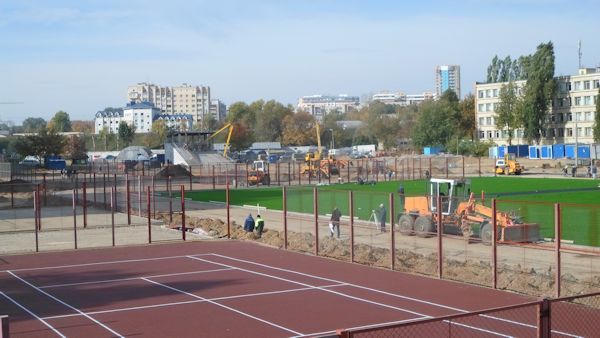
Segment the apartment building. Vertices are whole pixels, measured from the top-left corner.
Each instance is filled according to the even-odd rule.
[[[436,96],[439,97],[447,90],[449,89],[454,91],[459,99],[461,98],[460,71],[460,65],[441,65],[436,67],[435,72],[435,82]]]
[[[159,109],[162,114],[187,114],[192,115],[194,122],[200,122],[210,114],[210,106],[211,102],[210,95],[210,87],[206,86],[192,86],[184,83],[180,86],[170,87],[163,87],[147,83],[140,83],[128,87],[127,100],[135,102],[151,102]]]
[[[593,143],[593,128],[596,102],[600,85],[600,68],[583,68],[575,75],[556,77],[557,86],[556,93],[547,112],[541,139],[541,144],[568,143]],[[504,145],[508,143],[508,134],[505,128],[496,125],[495,120],[496,116],[495,109],[500,101],[499,96],[500,88],[508,83],[477,83],[475,87],[476,93],[476,122],[479,139],[492,141],[499,145]],[[523,129],[517,129],[514,133],[513,142],[514,144],[527,142],[523,139]],[[518,95],[522,95],[525,81],[515,81]]]
[[[350,96],[342,94],[337,96],[319,95],[304,96],[299,99],[298,110],[307,112],[314,116],[317,120],[321,120],[323,116],[331,112],[336,111],[340,113],[346,113],[351,110],[355,110],[359,107],[360,101],[359,97],[355,96]]]
[[[434,94],[431,92],[424,92],[421,94],[406,94],[402,92],[392,93],[386,92],[383,92],[372,95],[372,101],[378,101],[386,104],[402,106],[408,106],[414,104],[419,104],[425,101],[434,99]]]
[[[210,108],[209,110],[211,115],[215,120],[220,121],[224,120],[226,116],[227,112],[227,108],[225,104],[221,101],[218,99],[215,99],[211,100]]]
[[[101,130],[105,129],[110,133],[117,134],[120,122],[124,122],[131,126],[135,127],[135,133],[147,133],[151,131],[152,127],[152,123],[156,120],[160,119],[165,121],[167,127],[180,131],[191,130],[193,123],[193,117],[189,114],[161,114],[159,109],[149,102],[130,102],[123,108],[114,109],[109,111],[100,111],[95,114],[95,133],[98,134]]]

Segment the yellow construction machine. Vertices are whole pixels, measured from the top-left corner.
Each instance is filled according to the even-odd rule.
[[[470,180],[442,179],[432,178],[429,182],[429,196],[405,197],[403,211],[398,217],[397,229],[401,234],[425,237],[431,236],[438,231],[437,227],[438,221],[438,208],[441,208],[441,221],[443,228],[443,233],[463,236],[468,239],[475,237],[480,238],[483,243],[492,243],[492,208],[476,201],[474,195],[470,190]],[[497,241],[502,242],[536,242],[540,240],[540,225],[533,223],[524,223],[519,217],[506,212],[496,211],[497,231]],[[438,206],[438,197],[440,198],[442,204]]]
[[[213,138],[224,130],[228,128],[229,128],[229,130],[224,148],[223,155],[225,157],[227,157],[227,153],[229,149],[229,145],[230,141],[233,131],[234,127],[231,123],[228,123],[225,125],[217,131],[212,134],[207,140],[207,141]]]
[[[262,160],[252,162],[252,169],[248,173],[248,185],[260,185],[258,184],[266,185],[270,185],[270,176],[267,171],[266,162]]]
[[[322,176],[326,178],[332,175],[340,175],[340,168],[343,168],[349,164],[348,161],[340,160],[336,159],[333,154],[329,154],[327,158],[323,158],[320,134],[320,127],[318,122],[315,123],[317,138],[317,150],[314,152],[307,152],[305,159],[305,163],[301,171],[302,174],[308,174],[312,177],[317,177],[319,172],[320,172]]]
[[[516,159],[513,154],[505,154],[504,158],[496,160],[495,169],[495,173],[498,174],[510,175],[511,174],[516,175],[520,175],[524,169]]]

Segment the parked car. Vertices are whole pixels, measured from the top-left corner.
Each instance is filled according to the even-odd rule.
[[[27,157],[18,163],[21,165],[35,167],[39,167],[41,163],[40,162],[38,159],[32,156],[27,156]]]

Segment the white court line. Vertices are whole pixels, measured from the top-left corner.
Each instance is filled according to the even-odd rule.
[[[147,278],[155,278],[177,276],[207,273],[223,271],[234,270],[229,268],[221,268],[219,269],[205,270],[186,272],[166,274],[153,275],[136,277],[123,278],[92,281],[82,282],[69,283],[48,285],[44,286],[37,286],[41,289],[55,288],[71,286],[75,286],[96,284],[116,282],[138,280],[144,277]]]
[[[15,274],[11,271],[6,271],[14,277],[38,291],[43,294],[51,298],[69,308],[75,311],[104,328],[113,334],[119,337],[125,337],[113,330],[109,327],[93,318],[82,311],[72,306],[52,295],[38,288],[32,284],[20,277]]]
[[[422,317],[420,318],[412,318],[412,320],[432,318],[434,317],[417,312],[398,307],[393,306],[383,303],[377,302],[362,298],[353,296],[340,292],[332,290],[324,289],[320,287],[300,282],[294,281],[280,277],[232,266],[222,263],[215,262],[200,258],[189,256],[189,258],[229,267],[243,271],[288,282],[314,288],[315,289],[324,291],[355,300],[379,306],[413,314]],[[512,337],[495,331],[492,331],[481,328],[459,323],[451,323],[457,326],[465,327],[474,330],[496,335],[503,337]]]
[[[339,292],[331,290],[325,289],[321,287],[280,277],[242,268],[229,265],[222,263],[214,262],[200,258],[189,256],[190,259],[198,260],[223,266],[258,275],[275,279],[279,280],[312,288],[316,290],[320,290],[332,293],[341,296],[362,302],[364,302],[404,312],[419,316],[425,318],[433,318],[431,317],[417,312],[411,311],[406,309],[385,304],[373,301],[358,297],[352,296]]]
[[[55,328],[44,320],[28,309],[4,293],[4,292],[0,291],[0,294],[17,306],[26,312],[33,317],[34,317],[57,334],[59,336],[65,338],[66,336],[61,333]]]
[[[433,302],[423,300],[407,296],[392,293],[359,285],[329,278],[314,275],[276,267],[264,264],[236,258],[214,253],[212,255],[223,258],[273,269],[322,280],[334,283],[345,283],[349,286],[358,288],[394,297],[413,301],[418,303],[422,303],[463,313],[467,313],[470,311]],[[533,325],[509,320],[489,315],[480,315],[487,318],[500,321],[508,322],[513,324],[530,328],[537,329],[537,327]],[[571,337],[579,337],[579,336],[560,331],[552,330],[553,334],[554,333]]]
[[[291,289],[276,291],[272,291],[257,293],[245,294],[212,298],[207,298],[207,300],[200,300],[186,301],[140,306],[107,310],[103,310],[87,312],[90,315],[112,313],[128,311],[140,310],[163,307],[205,302],[208,300],[212,301],[216,301],[250,297],[296,292],[310,290],[314,288],[298,288],[296,289]],[[54,319],[80,316],[80,314],[68,314],[67,315],[47,316],[42,319]],[[335,284],[324,286],[322,287],[329,288],[343,286],[347,284]]]
[[[238,310],[233,308],[205,298],[196,295],[161,283],[150,280],[151,279],[141,278],[144,280],[151,283],[164,287],[173,291],[187,295],[197,299],[200,299],[212,304],[226,309],[232,311],[241,315],[261,322],[294,334],[297,335],[301,335],[301,333],[260,318]]]
[[[59,269],[68,268],[89,266],[104,265],[126,263],[131,263],[147,261],[164,260],[180,258],[185,258],[189,255],[180,255],[176,256],[171,256],[151,258],[135,259],[122,260],[112,261],[106,261],[91,263],[87,263],[67,265],[54,266],[33,268],[27,268],[7,270],[0,270],[0,272],[7,272],[11,271],[15,272],[32,271],[40,270]],[[198,254],[197,256],[202,256],[211,255],[213,254]]]

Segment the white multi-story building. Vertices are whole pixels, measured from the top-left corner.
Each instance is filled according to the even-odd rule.
[[[351,110],[355,110],[359,107],[360,101],[359,97],[355,96],[342,95],[335,96],[319,95],[304,96],[299,99],[298,110],[307,112],[314,116],[316,119],[321,120],[325,114],[335,111],[342,113],[346,113]]]
[[[95,116],[95,134],[99,134],[101,130],[106,129],[107,132],[115,134],[118,133],[118,127],[123,118],[123,110],[120,108],[108,111],[98,111]]]
[[[439,97],[447,90],[449,89],[454,91],[459,99],[461,98],[460,71],[460,65],[441,65],[436,67],[435,72],[435,80],[436,96]]]
[[[432,92],[425,92],[421,94],[406,94],[402,92],[394,93],[383,92],[375,94],[372,98],[372,101],[379,101],[386,104],[404,106],[408,106],[414,104],[419,104],[426,100],[433,100],[434,96]]]
[[[149,133],[152,129],[152,124],[155,120],[160,119],[165,120],[166,126],[179,131],[192,130],[193,118],[190,114],[161,114],[159,109],[149,102],[142,102],[138,103],[132,102],[126,105],[126,107],[107,111],[100,111],[95,114],[95,133],[98,134],[101,130],[105,129],[110,133],[118,134],[119,123],[124,122],[134,127],[136,133]]]
[[[555,77],[557,84],[556,94],[551,105],[548,109],[542,132],[541,144],[563,143],[593,143],[593,130],[595,111],[595,106],[600,86],[600,68],[585,68],[579,70],[577,75]],[[500,90],[505,83],[477,83],[475,87],[476,93],[476,121],[479,140],[490,140],[500,145],[508,144],[508,131],[501,126],[496,126],[495,121],[496,116],[495,109],[500,101],[499,96]],[[523,138],[523,129],[514,130],[513,143],[515,144],[527,142]],[[518,95],[522,95],[522,89],[526,81],[515,81]]]
[[[194,122],[200,122],[210,114],[210,106],[211,102],[210,95],[210,87],[206,86],[193,86],[185,84],[173,87],[161,87],[153,84],[143,83],[128,87],[127,100],[137,102],[151,102],[164,114],[187,114],[192,115]]]

